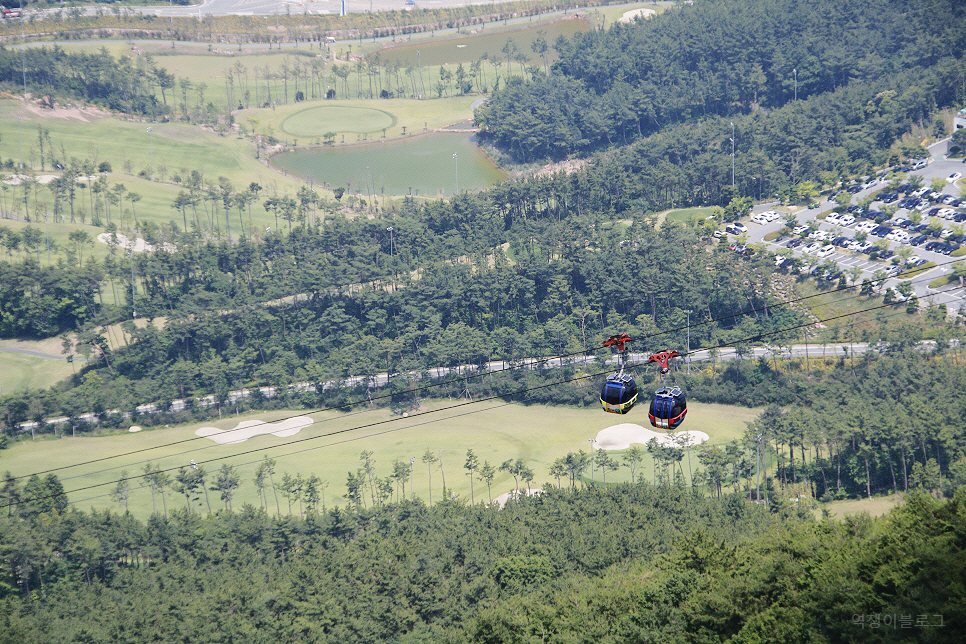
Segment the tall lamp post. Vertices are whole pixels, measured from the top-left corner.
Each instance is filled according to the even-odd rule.
[[[591,443],[591,457],[592,477],[591,482],[594,483],[594,470],[595,452],[594,445],[597,441],[593,438],[587,440]]]
[[[687,374],[690,375],[690,365],[691,361],[690,346],[690,314],[693,312],[690,309],[686,311],[687,317],[687,343],[686,347],[687,353]]]
[[[454,152],[453,157],[455,163],[456,179],[456,194],[459,194],[459,182],[458,159],[458,154]]]
[[[132,284],[132,320],[136,320],[136,306],[135,302],[136,292],[136,288],[134,267],[133,254],[133,248],[129,251],[130,263],[131,261]]]
[[[393,254],[393,227],[388,227],[387,230],[389,232],[390,236],[390,255],[392,258]]]
[[[20,144],[20,170],[23,170],[24,166],[23,159],[23,149],[22,134],[21,125],[22,117],[18,115],[17,119],[18,127],[18,133]]]
[[[794,100],[797,101],[797,68],[795,68],[794,70],[793,68],[794,80]]]
[[[411,495],[411,499],[415,499],[413,480],[414,463],[416,459],[416,455],[410,458],[410,479]]]
[[[733,189],[735,186],[735,126],[733,122],[731,122],[732,135],[730,139],[732,146],[732,183]]]

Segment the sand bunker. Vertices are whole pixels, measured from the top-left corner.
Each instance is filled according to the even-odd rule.
[[[147,242],[141,238],[137,238],[133,240],[122,234],[116,233],[117,244],[121,248],[135,252],[151,252],[155,250],[155,246]],[[97,241],[107,244],[111,244],[111,233],[102,233],[97,236]],[[170,252],[175,252],[175,247],[171,244],[165,243],[161,245],[163,249]]]
[[[632,23],[637,16],[646,17],[653,16],[656,12],[652,9],[643,8],[625,12],[618,21],[625,23]]]
[[[594,445],[596,449],[615,450],[621,450],[629,448],[634,443],[646,445],[651,439],[656,439],[660,444],[670,446],[694,446],[709,440],[709,436],[703,432],[694,430],[675,433],[658,432],[633,423],[622,423],[601,430],[598,434]]]
[[[278,437],[288,437],[297,434],[301,429],[314,423],[313,418],[302,416],[287,419],[274,423],[269,423],[259,420],[250,420],[239,422],[235,428],[228,430],[223,430],[213,427],[202,427],[195,431],[197,436],[209,438],[218,444],[233,444],[243,442],[253,437],[266,434],[271,434]]]

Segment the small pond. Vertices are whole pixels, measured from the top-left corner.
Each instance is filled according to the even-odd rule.
[[[343,186],[352,194],[450,196],[458,190],[463,191],[477,191],[505,180],[507,175],[489,159],[475,143],[475,134],[466,132],[435,132],[391,141],[316,148],[282,153],[271,158],[273,166],[287,173],[330,188]]]

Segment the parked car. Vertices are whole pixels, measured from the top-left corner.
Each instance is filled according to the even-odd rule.
[[[821,248],[815,252],[816,256],[823,258],[827,257],[833,253],[835,249],[834,245],[829,244]]]
[[[852,225],[855,221],[855,217],[848,214],[846,214],[839,217],[839,225],[844,226],[848,226]]]
[[[812,242],[803,247],[802,250],[805,253],[814,253],[822,248],[822,244],[816,242]]]
[[[877,236],[881,238],[885,238],[888,234],[892,233],[893,229],[887,226],[881,225],[871,231],[871,234]]]
[[[921,234],[913,237],[909,240],[909,244],[913,246],[918,246],[924,244],[928,240],[928,236]]]
[[[962,177],[962,174],[958,172],[954,172],[947,177],[947,181],[950,182],[954,182],[958,180]]]
[[[795,248],[802,245],[803,241],[799,238],[793,238],[784,245],[789,248]]]

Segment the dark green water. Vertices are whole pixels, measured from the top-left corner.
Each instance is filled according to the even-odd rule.
[[[476,191],[498,183],[506,178],[506,174],[491,161],[476,145],[472,133],[432,133],[393,141],[288,152],[272,157],[272,165],[287,173],[330,188],[342,186],[354,194],[414,195],[447,196],[454,194],[458,187],[460,191]]]

